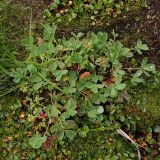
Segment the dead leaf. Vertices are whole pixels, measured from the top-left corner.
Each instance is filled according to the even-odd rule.
[[[28,101],[24,99],[24,100],[21,101],[23,105],[27,105],[27,103]]]
[[[37,38],[38,42],[37,41],[38,45],[40,45],[44,44],[44,42],[43,38],[39,37]]]

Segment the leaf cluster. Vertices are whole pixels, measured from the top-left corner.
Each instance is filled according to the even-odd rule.
[[[51,26],[47,24],[44,27],[44,37],[36,43],[32,35],[22,42],[29,54],[27,58],[20,67],[13,70],[10,75],[15,83],[20,86],[22,93],[28,97],[28,106],[30,109],[32,119],[36,119],[38,118],[43,120],[43,125],[46,126],[46,131],[43,136],[37,132],[30,140],[30,144],[35,148],[39,148],[46,139],[46,135],[53,134],[57,140],[62,140],[65,136],[71,140],[78,134],[84,137],[88,132],[87,126],[79,128],[76,118],[81,119],[82,123],[84,119],[94,124],[101,124],[106,118],[107,108],[108,104],[115,103],[122,93],[126,93],[130,85],[134,86],[145,81],[143,78],[155,72],[155,65],[148,63],[148,59],[144,58],[141,63],[134,66],[130,63],[134,55],[141,54],[143,50],[148,50],[148,47],[139,40],[135,47],[129,49],[123,46],[123,45],[119,40],[115,40],[117,35],[113,34],[114,39],[109,39],[108,34],[104,32],[92,33],[85,36],[82,32],[77,35],[73,34],[72,38],[66,39],[67,38],[55,39],[56,27],[54,24]],[[126,94],[123,96],[127,97]]]

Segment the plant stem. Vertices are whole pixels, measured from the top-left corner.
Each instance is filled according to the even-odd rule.
[[[117,128],[113,127],[99,127],[101,128],[90,129],[90,131],[94,131],[92,132],[96,131],[100,131],[111,130],[115,130]]]
[[[141,69],[139,68],[121,68],[124,70],[129,70],[127,69],[136,70]]]

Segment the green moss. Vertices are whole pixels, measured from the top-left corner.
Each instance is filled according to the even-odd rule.
[[[159,90],[160,84],[160,73],[158,70],[157,72],[154,76],[154,79],[153,77],[149,79],[148,78],[148,82],[140,86],[137,86],[137,87],[133,93],[132,91],[133,98],[132,100],[133,102],[137,107],[140,111],[141,113],[142,111],[141,116],[143,116],[148,115],[148,119],[145,121],[152,121],[152,123],[154,123],[158,124],[160,120],[160,94]]]
[[[142,97],[143,105],[141,105],[142,110],[144,110],[146,112],[150,112],[152,116],[156,119],[160,119],[160,94],[159,90],[155,90],[154,92],[146,92],[141,95]]]
[[[111,132],[105,131],[107,132],[90,132],[87,136],[86,138],[77,137],[74,141],[75,142],[65,142],[65,144],[60,146],[63,156],[67,155],[71,160],[79,159],[95,160],[101,160],[106,159],[110,160],[111,159],[115,156],[115,158],[119,157],[121,159],[132,158],[136,158],[137,156],[137,154],[134,147],[131,145],[126,143],[124,139],[119,135],[118,136],[116,132]]]

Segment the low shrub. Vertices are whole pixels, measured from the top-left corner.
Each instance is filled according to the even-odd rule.
[[[18,102],[17,107],[24,107],[27,111],[27,115],[22,113],[21,117],[26,117],[27,121],[31,122],[33,126],[31,130],[32,131],[29,143],[33,148],[40,148],[44,143],[44,147],[48,147],[47,145],[51,139],[53,139],[61,141],[64,137],[72,140],[77,134],[82,137],[85,137],[89,131],[100,130],[114,130],[121,127],[121,123],[116,123],[110,116],[115,111],[110,108],[125,100],[129,101],[129,96],[127,92],[129,88],[145,82],[144,78],[155,72],[155,65],[148,63],[148,58],[143,58],[142,60],[135,63],[133,56],[137,56],[143,52],[149,49],[146,44],[144,44],[139,39],[133,48],[127,48],[118,40],[116,40],[117,35],[113,30],[112,34],[113,38],[109,39],[108,34],[104,32],[92,33],[85,35],[79,32],[76,36],[73,32],[72,37],[67,39],[65,37],[60,39],[55,39],[56,26],[46,24],[44,27],[44,31],[43,38],[38,37],[38,42],[35,42],[33,37],[30,35],[27,39],[23,40],[23,44],[28,52],[29,53],[27,58],[19,67],[14,69],[10,75],[19,88],[18,93],[20,93],[22,100]],[[89,125],[93,126],[90,128],[87,126]]]

